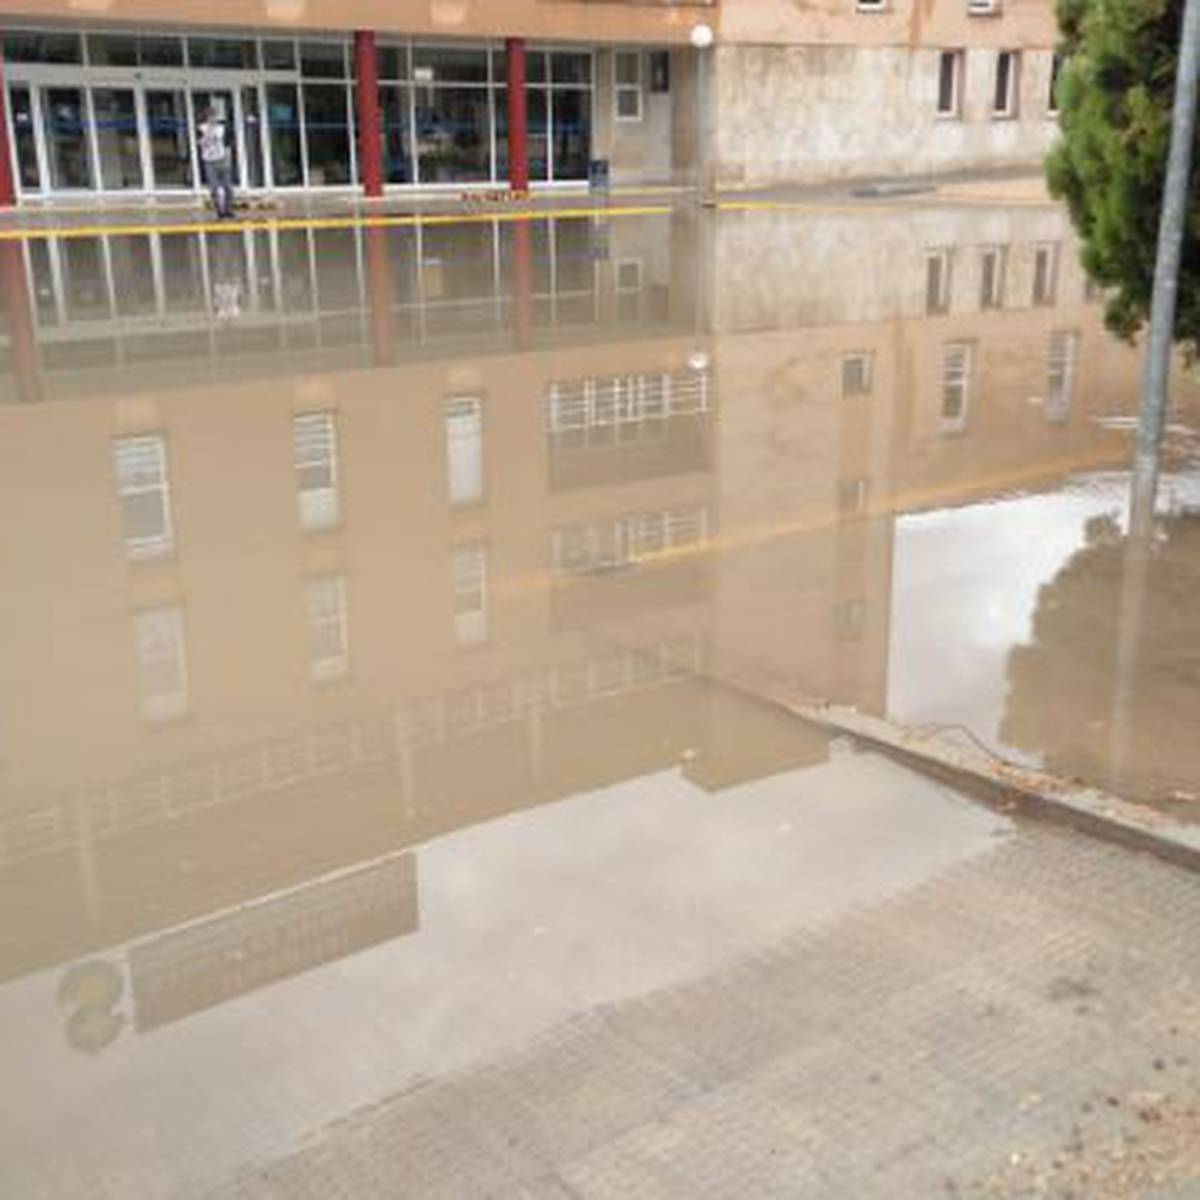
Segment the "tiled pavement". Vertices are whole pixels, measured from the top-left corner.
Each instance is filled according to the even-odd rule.
[[[1067,1195],[1052,1191],[975,1192],[971,1187],[1017,1157],[1050,1159],[1072,1140],[1105,1147],[1129,1125],[1129,1094],[1149,1089],[1191,1101],[1200,1089],[1200,877],[1153,859],[1051,827],[1024,824],[992,852],[885,904],[792,939],[721,974],[583,1015],[511,1057],[429,1082],[336,1124],[293,1154],[223,1188],[212,1200],[522,1197],[526,1200],[832,1198],[901,1200],[962,1194]],[[1128,1195],[1196,1196],[1199,1179]]]

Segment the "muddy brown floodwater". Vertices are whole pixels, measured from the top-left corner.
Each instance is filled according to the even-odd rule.
[[[1053,1155],[1095,1088],[1147,1090],[1147,1053],[1125,1053],[1137,979],[1155,995],[1137,1017],[1144,1042],[1200,1033],[1196,1012],[1171,1007],[1200,982],[1179,949],[1200,927],[1200,898],[1191,876],[1075,835],[1029,827],[713,681],[721,671],[770,672],[806,694],[982,741],[1001,754],[1200,818],[1200,424],[1194,387],[1181,379],[1143,605],[1130,607],[1125,503],[1139,360],[1107,335],[1059,210],[918,201],[894,206],[431,226],[53,238],[0,245],[6,323],[0,419],[0,1190],[6,1197],[493,1196],[933,1196],[945,1177],[1009,1180],[1010,1152]],[[1103,916],[1124,897],[1128,912],[1169,911],[1157,943]],[[1181,1063],[1165,1111],[1187,1114],[1196,1079]]]

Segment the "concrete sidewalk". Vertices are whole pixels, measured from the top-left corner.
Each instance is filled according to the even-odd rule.
[[[330,1127],[310,1145],[219,1192],[219,1200],[497,1197],[746,1200],[776,1196],[798,1200],[924,1200],[939,1196],[1120,1198],[1196,1196],[1200,1187],[1200,961],[1200,888],[1193,873],[1059,829],[1023,823],[988,856],[959,866],[895,899],[816,929],[806,930],[720,974],[592,1012],[506,1059],[428,1082]]]

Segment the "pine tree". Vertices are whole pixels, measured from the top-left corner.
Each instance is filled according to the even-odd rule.
[[[1183,7],[1182,0],[1058,0],[1057,13],[1065,62],[1057,87],[1062,135],[1048,157],[1046,167],[1051,193],[1065,200],[1082,241],[1082,262],[1090,277],[1107,289],[1106,323],[1118,334],[1130,338],[1142,328],[1149,314],[1160,211],[1170,137],[1171,113]],[[1196,158],[1179,284],[1175,336],[1193,355],[1200,350],[1200,199],[1195,192]]]

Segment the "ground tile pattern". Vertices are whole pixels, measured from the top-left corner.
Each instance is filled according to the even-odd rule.
[[[1062,830],[1025,824],[985,858],[954,869],[883,906],[858,911],[831,926],[805,932],[722,973],[584,1015],[514,1056],[422,1085],[335,1125],[309,1145],[220,1191],[218,1200],[356,1197],[684,1200],[830,1197],[1067,1196],[1183,1198],[1200,1194],[1195,1118],[1200,1073],[1200,878],[1177,867]]]

